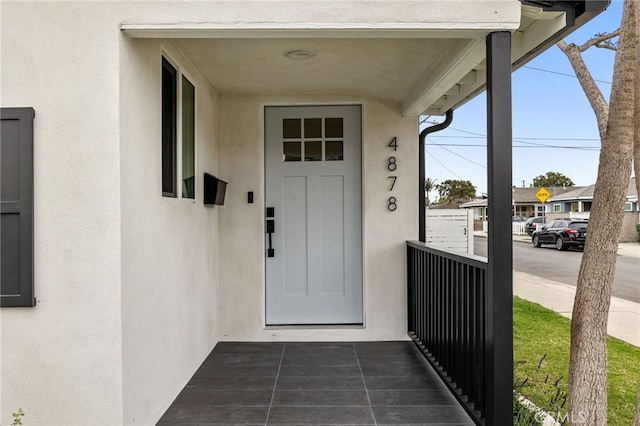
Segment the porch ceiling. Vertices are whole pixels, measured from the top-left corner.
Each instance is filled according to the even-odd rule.
[[[443,52],[460,51],[469,40],[445,39],[328,39],[295,38],[291,39],[181,39],[176,42],[220,93],[247,94],[306,94],[341,93],[371,96],[401,103],[411,95],[413,87],[425,76],[431,75],[443,61]],[[309,59],[289,59],[285,53],[297,50],[312,52],[315,56]]]
[[[459,106],[483,90],[485,83],[485,36],[492,31],[503,31],[509,28],[450,28],[446,29],[394,28],[278,28],[223,28],[198,25],[156,25],[124,24],[121,29],[132,38],[172,38],[204,75],[215,89],[221,94],[350,94],[397,102],[405,116],[416,116],[422,114],[442,115],[448,110]],[[513,33],[512,60],[515,68],[525,63],[553,42],[566,30],[565,16],[564,12],[545,12],[536,7],[522,5],[520,25]],[[310,51],[314,56],[308,59],[289,59],[285,53],[297,50]]]

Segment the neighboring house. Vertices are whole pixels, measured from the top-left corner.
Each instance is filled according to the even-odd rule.
[[[554,187],[544,188],[552,195],[542,204],[535,195],[541,188],[513,188],[512,196],[513,216],[531,217],[536,216],[546,216],[548,221],[557,218],[567,217],[584,218],[588,219],[593,199],[595,184],[587,186],[573,187]],[[638,236],[635,225],[640,222],[637,191],[634,177],[631,177],[627,191],[625,205],[625,216],[620,236],[620,242],[637,241]],[[475,230],[484,229],[479,223],[488,220],[488,199],[484,198],[461,204],[459,208],[472,209],[474,213]]]
[[[486,197],[485,198],[481,198],[464,203],[460,204],[457,208],[469,209],[473,209],[473,216],[475,221],[483,221],[487,220],[488,216],[488,201]]]
[[[552,219],[562,217],[589,218],[593,200],[595,184],[569,191],[560,195],[553,196],[548,199],[549,209],[548,217]],[[625,212],[619,238],[619,242],[634,242],[638,241],[638,234],[636,228],[636,224],[640,223],[640,212],[635,177],[631,177],[626,193],[625,204]]]
[[[568,212],[577,213],[590,212],[595,188],[595,184],[584,187],[574,188],[561,194],[552,195],[547,201],[550,206],[550,212],[557,213],[564,213]],[[639,210],[638,203],[638,195],[635,181],[636,177],[632,177],[629,182],[626,195],[625,204],[625,212],[636,212]]]
[[[512,196],[513,216],[518,216],[527,218],[537,216],[544,216],[549,210],[549,201],[543,203],[535,196],[541,188],[537,187],[523,188],[518,188],[514,187],[512,190]],[[475,220],[487,220],[488,214],[488,198],[483,198],[461,204],[460,208],[473,209]],[[567,193],[570,191],[581,189],[583,187],[544,187],[552,195]]]
[[[27,412],[28,424],[154,424],[218,341],[375,340],[407,339],[407,320],[424,318],[407,308],[407,241],[416,239],[424,190],[419,177],[418,118],[421,114],[445,115],[488,87],[489,175],[500,175],[490,186],[492,220],[508,220],[511,148],[509,73],[600,12],[609,2],[583,1],[302,1],[0,2],[2,141],[2,283],[1,422],[20,406]],[[483,306],[495,307],[481,322],[486,352],[458,384],[481,376],[491,383],[479,389],[488,424],[505,424],[511,416],[511,252],[497,253],[512,236],[490,225],[496,244],[490,250]],[[222,185],[214,176],[228,183],[223,206]]]

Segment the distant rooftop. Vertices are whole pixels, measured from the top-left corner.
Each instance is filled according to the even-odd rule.
[[[512,199],[514,205],[522,205],[537,204],[541,202],[536,198],[536,194],[542,187],[519,188],[515,187],[512,191]],[[589,187],[561,187],[544,187],[551,194],[551,198],[563,197],[569,193],[582,190]],[[487,206],[487,198],[483,198],[481,199],[477,199],[460,205],[461,208],[466,208]]]
[[[580,200],[585,199],[589,200],[593,199],[595,184],[579,188],[577,187],[567,188],[571,189],[561,194],[552,195],[548,200],[549,201]],[[638,195],[635,182],[635,177],[630,179],[627,191],[627,199],[638,200]]]

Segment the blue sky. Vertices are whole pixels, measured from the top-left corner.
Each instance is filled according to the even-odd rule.
[[[571,178],[576,185],[589,185],[595,183],[597,172],[600,143],[595,116],[574,74],[567,58],[557,47],[553,46],[513,74],[512,82],[513,100],[513,185],[529,187],[535,177],[550,171],[560,172]],[[477,194],[486,193],[486,97],[483,93],[455,111],[453,121],[448,129],[431,135],[427,140],[426,175],[438,183],[450,179],[470,180],[477,188]],[[619,27],[622,13],[622,0],[613,0],[607,10],[570,35],[565,41],[581,44],[597,33],[613,31]],[[594,78],[604,83],[598,83],[606,99],[609,99],[615,52],[604,49],[591,48],[582,54]],[[541,147],[535,144],[558,146],[571,148]],[[441,121],[442,117],[431,117],[430,120]],[[437,199],[435,191],[430,199]]]

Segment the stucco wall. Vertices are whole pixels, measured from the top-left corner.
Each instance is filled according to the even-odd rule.
[[[10,425],[12,412],[21,406],[26,414],[23,424],[36,425],[122,424],[121,311],[121,259],[119,138],[118,59],[119,30],[108,10],[97,7],[87,10],[72,2],[13,3],[1,2],[1,106],[31,106],[37,111],[34,123],[35,167],[35,291],[37,306],[30,308],[1,308],[1,404],[0,423]]]
[[[515,28],[519,22],[519,1],[428,1],[412,2],[324,1],[23,2],[1,1],[1,106],[31,106],[35,108],[35,258],[36,308],[0,309],[1,330],[0,423],[10,423],[12,412],[21,406],[26,412],[25,425],[154,423],[224,330],[224,339],[404,339],[404,240],[416,237],[416,119],[402,119],[397,106],[364,99],[333,96],[322,98],[225,98],[220,104],[193,67],[169,42],[129,40],[119,32],[122,23],[213,24],[223,27],[280,26],[284,28],[349,28],[355,24],[391,27],[416,23],[416,28]],[[363,103],[363,135],[364,256],[366,329],[317,331],[263,330],[263,163],[262,108],[264,104],[318,103]],[[195,203],[159,197],[160,114],[159,105],[160,54],[163,48],[198,87],[197,173],[200,184],[204,170],[230,181],[227,205],[210,209],[202,206],[201,184]],[[400,176],[396,189],[399,207],[393,215],[386,210],[388,140],[398,136]],[[255,191],[256,203],[248,207],[245,201],[247,190]],[[225,113],[217,121],[216,108]],[[222,310],[219,323],[215,308]]]
[[[374,100],[337,96],[310,97],[306,96],[288,97],[234,96],[220,95],[220,171],[222,177],[229,182],[227,201],[220,211],[220,242],[222,262],[220,266],[220,299],[224,301],[221,311],[221,340],[385,340],[406,338],[405,240],[417,238],[417,118],[402,118],[398,105],[383,103]],[[264,105],[317,105],[337,104],[362,104],[363,126],[363,239],[365,328],[326,327],[306,328],[265,328],[264,313],[264,131]],[[398,208],[394,213],[387,210],[390,182],[386,165],[389,155],[396,156],[398,164],[398,179],[393,195],[398,199]],[[387,145],[393,136],[398,138],[399,149],[394,153]],[[254,191],[255,204],[247,204],[247,191]]]
[[[218,332],[217,312],[219,301],[217,297],[218,273],[218,207],[205,207],[203,203],[203,171],[216,175],[219,158],[216,148],[216,94],[192,64],[169,40],[133,40],[123,37],[121,43],[121,152],[122,252],[122,318],[124,424],[151,424],[156,422],[217,342]],[[161,197],[161,60],[163,54],[195,85],[196,110],[196,200]]]
[[[636,224],[640,224],[640,213],[636,212],[625,212],[623,222],[619,239],[619,242],[638,242],[639,238],[638,233],[636,229]]]
[[[205,27],[210,23],[218,25],[228,25],[232,28],[246,24],[257,26],[276,26],[284,28],[318,28],[324,26],[349,28],[364,25],[369,28],[373,25],[388,26],[400,25],[404,27],[460,29],[491,28],[514,29],[518,27],[520,22],[520,0],[417,0],[413,1],[399,0],[374,1],[368,0],[349,1],[339,0],[300,0],[296,1],[278,0],[213,0],[208,2],[194,1],[175,1],[155,2],[153,7],[135,6],[130,9],[139,13],[130,13],[122,23],[149,24],[194,23]],[[459,13],[462,9],[467,13]]]
[[[171,42],[130,40],[119,31],[121,19],[143,9],[141,5],[68,2],[18,3],[2,2],[2,57],[1,106],[31,106],[35,108],[35,266],[36,308],[0,309],[1,329],[0,424],[11,423],[11,415],[19,406],[26,412],[25,425],[103,425],[155,423],[217,341],[217,208],[205,208],[202,203],[202,171],[216,174],[215,93]],[[198,191],[195,202],[160,197],[160,60],[163,48],[196,86],[197,114],[196,136]]]

